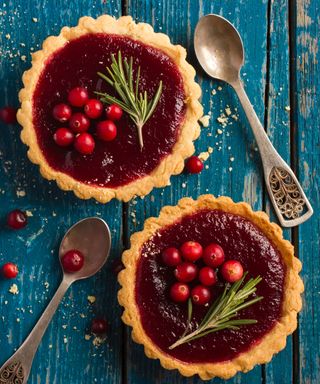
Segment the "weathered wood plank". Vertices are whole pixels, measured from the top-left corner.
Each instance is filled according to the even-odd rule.
[[[266,127],[269,136],[273,144],[283,158],[290,164],[290,111],[287,110],[290,103],[289,91],[289,28],[288,21],[289,19],[287,1],[275,1],[271,0],[269,7],[269,42],[268,71],[269,81],[268,85]],[[265,367],[266,383],[288,384],[292,382],[293,368],[293,360],[292,337],[288,337],[285,350],[276,355],[269,364]],[[265,207],[272,220],[277,221],[266,191],[265,194]],[[284,235],[287,239],[291,240],[291,229],[284,230]],[[282,367],[286,367],[285,371]]]
[[[298,249],[300,258],[303,264],[302,274],[305,285],[304,307],[300,315],[299,340],[299,354],[298,358],[299,366],[299,383],[315,384],[320,382],[320,371],[319,367],[320,355],[320,308],[319,304],[320,300],[319,253],[319,229],[320,225],[319,208],[319,168],[320,158],[319,113],[320,103],[318,94],[320,65],[319,42],[320,29],[319,24],[320,3],[300,0],[297,3],[296,14],[295,46],[296,56],[295,66],[296,72],[296,93],[294,97],[295,108],[293,112],[295,119],[296,160],[296,164],[300,180],[307,195],[310,199],[315,212],[312,218],[298,229],[299,240]]]
[[[110,259],[118,257],[121,250],[122,238],[122,203],[114,202],[105,206],[91,201],[78,200],[72,193],[63,193],[55,185],[42,179],[37,168],[26,159],[26,149],[18,138],[20,129],[16,126],[7,126],[1,125],[0,130],[0,264],[7,260],[17,262],[21,272],[16,282],[19,288],[19,293],[16,297],[7,292],[12,282],[0,280],[0,313],[0,365],[8,358],[29,332],[57,287],[61,274],[57,256],[59,241],[68,227],[79,219],[89,216],[99,215],[109,223],[113,237],[113,247]],[[35,359],[29,382],[34,383],[88,383],[120,383],[122,375],[122,330],[119,307],[116,298],[117,287],[116,278],[108,266],[95,277],[76,284],[71,288],[57,313],[44,338]],[[98,15],[106,12],[118,16],[121,12],[121,2],[116,0],[106,3],[99,1],[71,1],[67,4],[63,1],[44,1],[28,2],[18,0],[1,4],[1,46],[0,79],[2,90],[0,97],[0,105],[10,104],[17,105],[17,92],[21,85],[21,74],[30,64],[29,54],[30,48],[36,50],[47,35],[57,34],[63,25],[76,25],[78,18],[84,15]],[[98,348],[84,338],[91,320],[95,315],[108,317],[110,324],[109,340]],[[16,232],[5,229],[4,224],[6,213],[16,207],[29,210],[33,216],[29,218],[29,224],[26,229]],[[89,305],[87,295],[95,295],[98,299],[94,305]],[[16,191],[25,191],[25,197],[18,197]]]
[[[252,204],[255,209],[262,209],[262,197],[261,178],[259,158],[254,149],[253,137],[244,115],[240,111],[239,105],[234,93],[229,87],[207,78],[196,63],[192,47],[193,33],[196,23],[201,15],[212,12],[221,14],[234,23],[242,35],[246,49],[246,63],[243,73],[246,87],[259,116],[264,120],[264,103],[267,23],[267,4],[250,1],[238,3],[236,7],[228,2],[180,1],[165,1],[160,4],[155,1],[142,2],[134,0],[128,2],[128,11],[136,20],[149,22],[154,25],[155,29],[169,34],[173,42],[187,46],[189,59],[196,67],[199,75],[198,79],[203,89],[202,101],[206,112],[212,111],[210,128],[204,128],[200,139],[196,142],[197,153],[204,151],[210,146],[215,150],[207,162],[208,168],[198,176],[185,174],[172,178],[170,187],[155,191],[150,196],[129,205],[129,234],[140,229],[145,218],[158,214],[160,207],[169,204],[174,204],[183,196],[197,196],[202,193],[224,194],[230,195],[236,200],[244,200]],[[128,381],[134,383],[200,383],[199,378],[184,379],[177,373],[163,370],[158,363],[145,358],[142,348],[128,341]],[[257,367],[246,375],[238,375],[229,383],[258,383],[262,381],[261,367]],[[229,119],[229,123],[224,129],[216,120],[229,104],[233,114],[239,112],[238,120]],[[259,32],[255,21],[259,19]],[[210,94],[214,88],[217,95]],[[225,382],[215,379],[214,383]],[[136,215],[132,220],[131,214]],[[245,22],[242,15],[246,15]]]

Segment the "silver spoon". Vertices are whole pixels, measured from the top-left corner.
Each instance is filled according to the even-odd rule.
[[[196,55],[201,65],[207,74],[217,79],[222,80],[230,84],[236,92],[240,100],[253,131],[262,159],[265,179],[268,191],[276,213],[282,226],[286,227],[290,227],[298,225],[304,222],[313,214],[313,210],[300,185],[292,170],[280,156],[271,143],[251,104],[243,87],[240,77],[240,70],[244,62],[244,50],[242,41],[238,32],[235,28],[229,21],[222,17],[214,14],[210,14],[202,17],[199,21],[195,30],[194,43]]]
[[[78,280],[85,279],[92,276],[100,270],[105,263],[108,257],[111,245],[111,235],[107,223],[101,219],[92,217],[84,219],[78,222],[68,230],[61,242],[59,250],[59,260],[69,250],[76,249],[82,252],[85,258],[84,265],[80,271],[73,273],[68,273],[64,271],[62,281],[55,294],[35,326],[18,350],[4,364],[0,370],[0,384],[10,384],[8,383],[22,384],[26,383],[30,373],[33,359],[43,336],[51,320],[57,309],[60,302],[71,284]]]

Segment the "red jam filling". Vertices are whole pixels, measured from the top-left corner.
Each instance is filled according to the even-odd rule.
[[[49,58],[41,74],[33,96],[33,121],[37,136],[39,145],[46,159],[51,167],[66,174],[83,183],[106,187],[117,187],[128,183],[152,172],[166,155],[171,153],[173,147],[176,142],[180,127],[185,115],[185,95],[182,77],[177,67],[167,55],[160,50],[131,39],[127,37],[107,34],[88,34],[68,43]],[[112,95],[116,95],[111,86],[99,78],[97,71],[106,73],[106,66],[110,66],[112,53],[116,54],[120,49],[124,58],[134,57],[133,73],[141,66],[140,89],[148,92],[149,98],[153,97],[161,79],[163,83],[163,89],[161,97],[155,111],[143,128],[144,148],[140,150],[136,129],[133,123],[126,113],[117,123],[118,133],[116,139],[111,142],[104,142],[97,139],[95,149],[92,155],[83,156],[71,147],[67,149],[57,146],[53,139],[54,132],[64,124],[58,124],[52,115],[53,108],[57,103],[67,102],[67,95],[71,88],[81,85],[87,87],[91,97],[96,97],[93,91],[107,92]],[[94,134],[96,121],[92,121],[89,132]]]
[[[135,297],[140,312],[142,324],[146,333],[159,348],[167,354],[182,361],[191,363],[220,362],[232,359],[239,354],[246,351],[272,329],[281,313],[285,272],[285,267],[278,251],[266,236],[251,222],[240,216],[218,210],[204,210],[192,215],[186,216],[180,221],[159,231],[148,241],[143,245],[137,271]],[[184,242],[190,240],[199,241],[204,247],[212,242],[217,243],[224,249],[226,260],[235,259],[241,262],[249,277],[255,277],[260,275],[263,279],[257,287],[257,295],[264,296],[263,300],[241,311],[239,318],[246,318],[257,319],[257,324],[241,326],[239,330],[224,330],[216,332],[180,346],[172,350],[168,349],[184,332],[187,321],[187,303],[177,304],[172,301],[169,296],[169,288],[175,281],[172,268],[164,265],[161,259],[161,252],[169,246],[178,247]],[[199,324],[208,310],[208,306],[193,306],[193,317],[192,328]],[[210,289],[214,300],[221,291],[223,284],[220,276],[220,283]]]

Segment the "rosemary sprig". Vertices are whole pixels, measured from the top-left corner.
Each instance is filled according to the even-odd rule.
[[[115,89],[119,97],[118,98],[105,93],[97,92],[95,93],[101,96],[101,101],[108,104],[117,104],[127,113],[134,122],[137,128],[140,147],[142,150],[143,146],[143,140],[142,129],[144,125],[153,113],[159,101],[162,91],[162,81],[160,81],[157,90],[154,95],[150,100],[146,91],[143,92],[139,90],[140,72],[140,66],[138,67],[135,81],[133,78],[133,59],[131,56],[128,63],[127,58],[122,59],[121,51],[118,51],[117,60],[114,54],[111,55],[112,61],[111,66],[106,68],[108,74],[104,74],[98,71],[98,75]]]
[[[263,299],[260,295],[250,300],[246,300],[256,291],[256,286],[261,282],[262,278],[259,276],[253,279],[253,277],[245,283],[241,289],[241,287],[247,274],[246,272],[242,278],[231,286],[227,284],[223,292],[210,307],[204,318],[196,330],[188,334],[184,333],[181,338],[169,347],[169,349],[173,349],[183,344],[194,340],[204,336],[210,333],[225,329],[237,329],[242,325],[255,324],[257,321],[253,319],[233,319],[237,315],[239,311]],[[188,330],[190,326],[190,308],[188,308],[188,324],[186,329]]]

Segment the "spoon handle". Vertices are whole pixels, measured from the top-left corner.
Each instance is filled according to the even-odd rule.
[[[0,384],[9,384],[13,383],[18,384],[23,384],[27,382],[32,364],[33,359],[43,336],[64,295],[71,283],[64,279],[61,283],[55,294],[40,318],[35,326],[18,350],[8,359],[0,369]]]
[[[293,171],[281,157],[273,146],[266,133],[244,89],[240,80],[232,84],[240,100],[252,129],[261,155],[264,171],[264,175],[268,192],[281,225],[285,227],[292,227],[300,224],[310,218],[313,213],[313,209]]]

